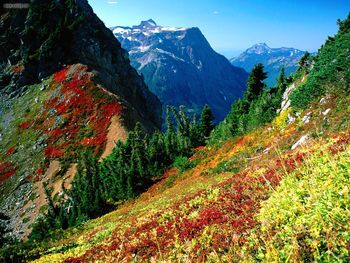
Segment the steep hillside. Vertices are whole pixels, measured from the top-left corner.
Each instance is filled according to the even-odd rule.
[[[350,170],[350,122],[349,105],[350,99],[348,86],[341,83],[348,83],[349,59],[342,54],[348,50],[347,41],[350,30],[350,16],[340,24],[340,30],[332,42],[327,42],[321,49],[314,65],[308,64],[300,68],[294,76],[294,81],[285,91],[282,104],[283,108],[273,121],[241,135],[227,136],[205,147],[200,147],[189,160],[191,164],[185,169],[169,169],[161,180],[140,197],[120,205],[115,211],[77,227],[62,231],[51,232],[51,237],[40,243],[32,244],[26,243],[19,247],[13,246],[2,252],[3,258],[10,257],[7,253],[15,251],[16,257],[23,259],[38,259],[34,262],[91,262],[96,261],[111,262],[126,261],[155,262],[159,261],[184,262],[349,262],[350,212],[349,208]],[[326,56],[340,63],[336,68],[341,74],[331,75],[336,87],[341,89],[342,93],[332,94],[328,88],[328,78],[319,80],[319,85],[326,85],[323,93],[311,100],[302,108],[288,106],[293,93],[310,85],[319,72],[333,72],[333,64],[323,63]],[[233,125],[228,118],[222,125]]]
[[[228,140],[225,143],[200,149],[191,159],[197,166],[185,172],[174,170],[167,171],[162,180],[139,198],[126,203],[113,212],[77,228],[72,228],[63,233],[52,233],[51,240],[47,240],[39,246],[26,252],[26,257],[41,257],[37,262],[78,262],[97,261],[112,262],[120,260],[139,260],[143,262],[164,260],[177,261],[192,261],[252,262],[262,260],[271,261],[292,259],[296,261],[320,259],[330,262],[337,259],[345,263],[347,255],[346,245],[349,228],[350,213],[347,207],[348,199],[347,193],[350,186],[348,175],[350,167],[348,160],[350,143],[348,133],[350,126],[349,112],[346,106],[349,102],[349,98],[338,100],[328,99],[321,105],[314,104],[311,109],[300,113],[298,119],[291,124],[287,124],[286,115],[282,115],[274,124],[259,129],[247,135]],[[306,124],[302,121],[305,116],[312,116]],[[308,140],[299,140],[306,136]]]
[[[284,66],[287,77],[296,70],[300,59],[306,51],[301,51],[297,49],[284,47],[280,48],[272,48],[268,47],[265,43],[260,43],[251,47],[245,51],[237,57],[231,59],[230,61],[234,66],[244,68],[248,72],[250,72],[255,64],[262,63],[264,66],[268,74],[268,78],[264,81],[270,87],[275,85],[277,80],[278,75],[283,65]]]
[[[34,0],[30,2],[29,9],[5,9],[1,15],[0,26],[0,175],[0,212],[10,217],[6,223],[7,229],[11,231],[14,238],[26,237],[29,233],[28,227],[33,223],[42,207],[47,201],[43,183],[54,190],[51,196],[61,195],[62,185],[68,188],[76,172],[76,161],[80,153],[90,149],[98,156],[107,156],[112,150],[117,140],[125,140],[129,129],[133,129],[136,122],[140,121],[146,130],[151,131],[160,127],[161,121],[161,105],[158,99],[150,92],[140,76],[130,65],[127,53],[111,33],[96,16],[85,0],[47,1]]]
[[[110,28],[121,43],[122,47],[129,51],[131,63],[143,76],[151,91],[155,93],[160,99],[164,105],[172,105],[174,106],[185,105],[189,112],[199,113],[205,104],[208,104],[213,110],[217,122],[221,121],[230,109],[232,102],[241,96],[246,86],[247,73],[243,70],[232,66],[227,59],[214,51],[198,28],[167,27],[158,25],[152,20],[147,21],[143,21],[140,25],[131,27],[116,27]]]

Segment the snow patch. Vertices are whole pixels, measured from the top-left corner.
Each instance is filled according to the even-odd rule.
[[[185,60],[176,56],[172,53],[159,48],[157,48],[154,50],[160,53],[162,53],[168,55],[177,60],[184,62],[186,62]]]
[[[122,34],[129,33],[130,31],[130,29],[118,27],[114,29],[113,32],[115,34]]]

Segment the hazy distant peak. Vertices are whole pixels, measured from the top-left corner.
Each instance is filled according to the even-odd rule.
[[[271,48],[265,43],[259,43],[254,45],[245,52],[250,53],[261,54],[271,52]]]
[[[157,26],[157,23],[152,19],[148,19],[150,20],[143,21],[142,20],[139,26],[139,27],[143,27],[145,28],[149,27],[153,27]]]
[[[271,48],[265,43],[258,43],[249,48],[244,52],[237,57],[231,59],[231,63],[235,66],[244,68],[246,71],[250,72],[254,66],[258,63],[262,63],[265,67],[265,69],[268,73],[268,77],[265,82],[270,86],[275,85],[279,72],[282,66],[285,66],[286,75],[288,75],[295,71],[298,66],[298,62],[304,53],[305,52],[294,48],[280,47],[282,48]]]

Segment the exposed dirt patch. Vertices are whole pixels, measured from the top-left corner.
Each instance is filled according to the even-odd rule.
[[[108,156],[112,151],[115,146],[117,141],[121,140],[123,143],[126,140],[128,133],[124,126],[122,124],[119,116],[114,115],[111,119],[111,122],[109,127],[108,130],[106,145],[105,149],[102,155],[101,154],[101,159],[102,159]]]
[[[71,188],[71,183],[75,176],[77,172],[77,164],[75,163],[76,164],[71,164],[71,165],[63,177],[59,178],[58,178],[49,186],[53,189],[51,197],[54,198],[55,195],[60,193],[62,190],[62,183],[64,186],[64,188],[69,189]]]
[[[25,217],[29,219],[24,228],[24,232],[23,237],[25,241],[30,234],[31,230],[29,226],[34,223],[40,211],[40,208],[46,204],[47,200],[45,191],[43,183],[51,181],[57,175],[61,168],[60,161],[54,160],[50,163],[49,167],[43,176],[44,180],[36,182],[33,187],[33,192],[36,193],[36,197],[34,200],[30,200],[23,208],[22,207]],[[23,217],[17,219],[17,224],[23,224]]]

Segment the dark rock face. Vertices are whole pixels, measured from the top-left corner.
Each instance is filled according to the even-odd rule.
[[[153,92],[159,97],[163,104],[176,106],[185,105],[189,112],[199,113],[203,106],[207,104],[212,108],[217,121],[222,120],[229,111],[233,101],[241,96],[246,87],[247,73],[242,69],[232,66],[225,57],[216,53],[198,28],[165,27],[159,26],[152,20],[141,22],[140,26],[126,27],[116,27],[110,28],[121,43],[122,47],[129,51],[131,63],[144,77],[145,81]]]
[[[265,43],[261,43],[253,46],[247,50],[237,57],[230,60],[233,65],[239,67],[243,68],[250,73],[255,64],[261,63],[265,66],[265,70],[268,74],[268,77],[265,82],[269,86],[275,86],[276,80],[283,65],[285,66],[285,71],[286,75],[290,75],[292,73],[297,69],[299,60],[303,55],[306,51],[301,51],[297,49],[284,47],[280,48],[272,48],[268,47]]]
[[[111,92],[118,95],[123,102],[127,105],[129,109],[136,110],[141,119],[148,122],[147,126],[159,127],[161,122],[161,105],[157,97],[150,92],[135,69],[130,66],[127,52],[121,48],[120,44],[94,13],[86,0],[33,0],[30,4],[30,8],[21,10],[3,10],[0,25],[0,92],[8,94],[17,94],[23,86],[35,83],[61,69],[63,65],[79,63],[87,65],[95,75],[95,82],[101,84]],[[21,65],[22,69],[18,72],[13,72],[14,65]]]

